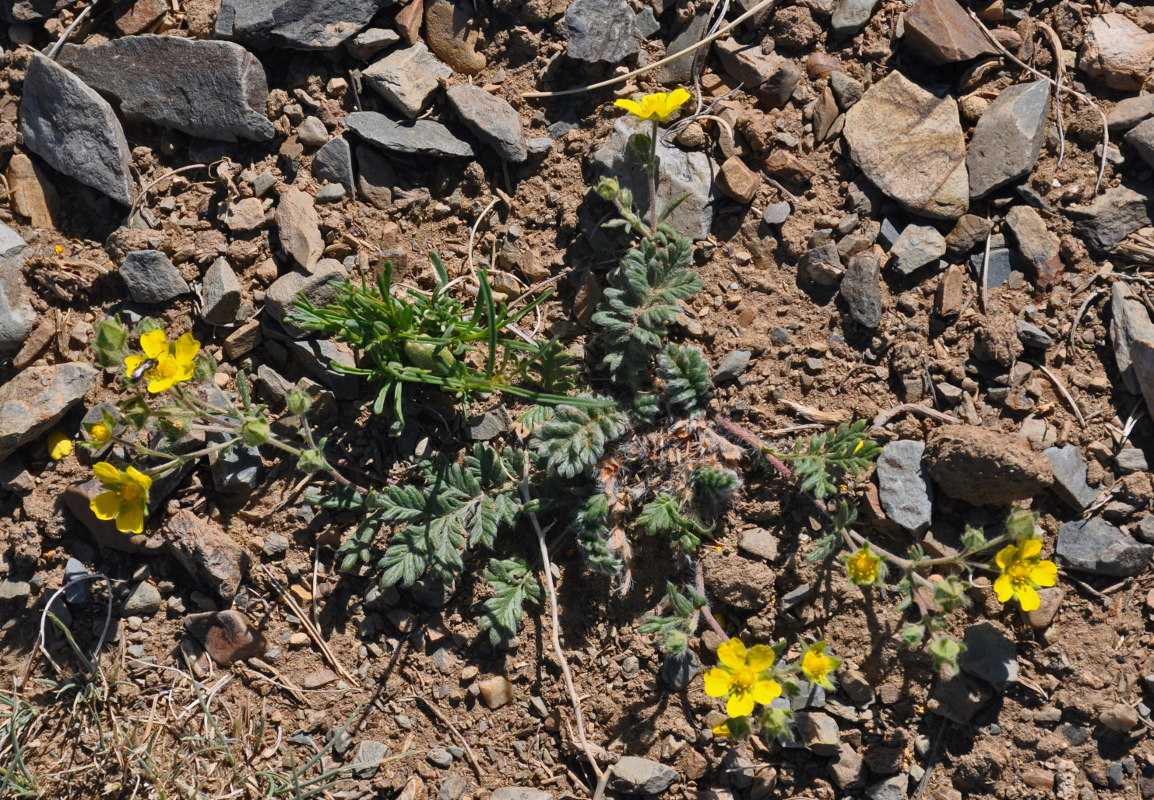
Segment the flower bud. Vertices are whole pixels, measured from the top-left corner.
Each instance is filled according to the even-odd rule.
[[[312,403],[312,398],[305,392],[299,389],[293,389],[287,395],[286,399],[288,408],[291,413],[300,416],[304,415],[310,410]]]
[[[304,450],[298,460],[298,468],[303,472],[307,474],[312,474],[318,471],[327,469],[328,465],[319,449]]]
[[[602,177],[595,189],[596,194],[604,200],[611,201],[616,198],[620,190],[619,182],[616,178]]]
[[[242,441],[246,446],[254,447],[267,443],[270,433],[270,425],[266,418],[258,416],[246,416],[240,428],[239,434]]]

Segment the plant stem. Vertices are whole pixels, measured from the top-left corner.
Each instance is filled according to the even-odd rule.
[[[768,446],[753,434],[724,417],[714,416],[713,420],[725,430],[759,452],[762,457],[787,480],[794,481],[794,474],[773,452]]]
[[[725,632],[716,619],[708,605],[703,605],[700,610],[707,622],[716,634],[726,641],[730,638]],[[702,560],[698,559],[695,566],[695,587],[698,594],[704,597],[705,595],[703,568]]]
[[[658,231],[658,213],[657,180],[656,172],[657,166],[656,157],[659,128],[659,122],[655,117],[652,121],[652,129],[648,167],[651,211],[651,227],[650,238],[655,237]]]

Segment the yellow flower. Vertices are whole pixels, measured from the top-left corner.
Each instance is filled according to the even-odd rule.
[[[102,423],[94,423],[89,427],[88,432],[92,442],[96,444],[103,444],[109,441],[112,437],[112,432],[106,424]]]
[[[97,462],[93,468],[94,473],[101,482],[105,491],[97,495],[89,504],[96,517],[102,520],[110,520],[115,519],[117,528],[121,532],[141,533],[152,481],[151,477],[129,466],[124,473],[108,462]]]
[[[829,676],[842,664],[842,659],[824,654],[827,644],[824,640],[811,645],[804,653],[802,659],[802,671],[809,681],[822,687],[831,690],[835,689]]]
[[[775,657],[773,650],[763,645],[756,645],[748,651],[740,640],[733,638],[719,646],[717,653],[721,666],[710,670],[704,675],[705,691],[711,697],[728,697],[726,711],[728,717],[742,717],[751,713],[756,704],[766,705],[781,694],[781,686],[769,676],[768,671],[773,664]]]
[[[66,432],[56,430],[49,433],[47,437],[47,444],[49,456],[54,460],[61,460],[72,452],[72,441]]]
[[[715,736],[722,737],[730,737],[730,732],[728,720],[717,725],[712,728],[712,732]]]
[[[994,586],[999,602],[1006,603],[1013,597],[1017,598],[1022,611],[1035,611],[1040,605],[1040,598],[1036,590],[1040,587],[1053,587],[1057,581],[1057,566],[1053,561],[1038,559],[1043,544],[1041,539],[1028,539],[1017,545],[1008,545],[997,553],[995,560],[1002,573],[995,581]]]
[[[174,343],[169,343],[164,331],[158,329],[144,334],[140,337],[140,345],[145,355],[130,355],[125,360],[125,366],[130,379],[135,380],[144,377],[148,378],[147,390],[151,393],[159,393],[171,388],[174,384],[189,380],[193,374],[195,366],[195,358],[200,349],[200,343],[189,333],[185,333]],[[143,375],[135,374],[143,368]]]
[[[646,95],[642,97],[640,103],[627,99],[617,99],[613,105],[623,108],[643,120],[655,119],[661,122],[667,121],[691,96],[687,90],[680,88],[670,93],[659,92]]]
[[[867,543],[846,559],[847,574],[851,582],[856,585],[871,585],[877,583],[881,576],[881,559],[871,551]]]

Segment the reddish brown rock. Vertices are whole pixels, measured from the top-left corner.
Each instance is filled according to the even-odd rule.
[[[961,312],[964,302],[965,270],[963,266],[954,264],[950,266],[943,275],[938,287],[935,300],[935,310],[938,316],[945,318],[955,317]]]
[[[1052,463],[1043,455],[1032,450],[1024,437],[969,425],[955,425],[942,428],[932,433],[926,443],[925,460],[929,473],[944,494],[977,505],[1006,505],[1016,501],[1030,499],[1053,483]]]
[[[1078,67],[1092,77],[1100,79],[1109,87],[1122,90],[1133,91],[1140,89],[1151,71],[1151,65],[1154,60],[1154,34],[1147,33],[1121,14],[1109,13],[1092,19],[1087,29],[1079,56]]]
[[[203,581],[226,602],[231,602],[246,575],[249,561],[247,553],[211,521],[203,519],[187,509],[180,509],[169,521],[164,530],[164,538],[171,554],[189,573]]]
[[[41,229],[49,229],[55,226],[54,221],[59,211],[59,197],[55,188],[41,169],[34,164],[28,156],[18,153],[12,156],[9,164],[7,176],[11,201],[16,212],[30,220],[33,227]]]
[[[115,20],[116,27],[123,35],[130,36],[145,32],[155,23],[164,17],[168,10],[167,0],[138,0],[135,3],[125,8]]]
[[[765,171],[772,177],[789,185],[797,187],[809,184],[814,174],[810,168],[794,155],[786,150],[779,149],[772,152],[765,162]]]
[[[236,661],[263,655],[267,646],[264,636],[252,626],[247,617],[242,612],[231,610],[190,615],[185,619],[184,627],[201,644],[216,663],[226,666]]]
[[[970,60],[983,55],[991,55],[997,52],[985,36],[981,29],[955,0],[920,0],[906,14],[904,40],[923,58],[933,64],[943,64]]]
[[[735,156],[729,158],[723,163],[716,179],[716,184],[721,191],[731,198],[743,204],[751,202],[760,185],[760,176],[746,165],[742,159]]]
[[[424,0],[413,0],[398,12],[395,18],[395,26],[397,30],[410,46],[420,40],[420,31],[422,22],[424,18]]]
[[[431,0],[425,6],[425,37],[430,50],[457,72],[469,75],[476,75],[486,67],[487,61],[482,49],[480,26],[468,11],[471,5],[453,0]]]
[[[19,447],[37,438],[63,417],[66,412],[82,399],[97,377],[99,371],[85,363],[68,363],[49,366],[30,367],[0,386],[0,462]]]

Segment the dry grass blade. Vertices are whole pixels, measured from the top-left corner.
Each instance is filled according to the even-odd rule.
[[[897,406],[887,411],[879,413],[873,420],[872,427],[883,427],[887,425],[896,417],[904,413],[912,413],[920,415],[949,424],[956,424],[960,422],[957,418],[932,408],[916,404],[906,403]]]
[[[1074,412],[1082,428],[1084,428],[1086,423],[1085,419],[1080,409],[1074,399],[1060,379],[1045,365],[1040,365],[1041,370],[1055,386]]]
[[[404,698],[399,698],[404,701],[418,702],[443,723],[461,744],[465,752],[479,784],[483,785],[484,777],[473,751],[468,742],[447,717],[428,699],[418,694]]]
[[[851,418],[850,412],[845,409],[834,411],[826,411],[784,398],[780,401],[801,417],[809,422],[825,425],[836,425],[849,422]]]

